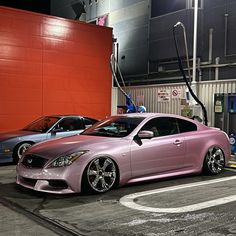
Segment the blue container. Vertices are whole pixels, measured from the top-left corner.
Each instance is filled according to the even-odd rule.
[[[236,134],[230,134],[229,136],[231,147],[231,154],[236,154]]]

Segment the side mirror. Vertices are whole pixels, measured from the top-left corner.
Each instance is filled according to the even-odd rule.
[[[63,131],[63,128],[61,126],[60,128],[56,128],[51,131],[51,132],[52,135],[56,135],[57,132],[59,132]]]
[[[142,130],[137,134],[140,139],[150,139],[154,137],[154,133],[152,131]]]

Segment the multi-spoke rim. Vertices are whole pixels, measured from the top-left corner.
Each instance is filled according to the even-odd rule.
[[[30,143],[24,143],[20,145],[17,150],[17,154],[19,159],[21,158],[23,154],[31,145]]]
[[[217,147],[213,147],[208,150],[207,157],[207,165],[209,169],[213,174],[217,174],[221,172],[223,170],[225,162],[224,157],[224,155],[221,149]]]
[[[109,190],[114,184],[116,180],[116,168],[115,164],[110,158],[106,157],[99,157],[91,162],[88,167],[87,172],[87,177],[89,185],[96,191],[99,192],[105,192]]]

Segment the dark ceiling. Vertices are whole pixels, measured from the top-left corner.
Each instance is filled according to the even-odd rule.
[[[0,5],[2,6],[4,6],[26,10],[41,13],[46,14],[50,14],[50,0],[0,0]]]

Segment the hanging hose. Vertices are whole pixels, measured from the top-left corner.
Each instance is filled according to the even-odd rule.
[[[135,113],[136,111],[137,113],[137,110],[136,106],[131,98],[120,85],[120,84],[116,75],[115,70],[115,66],[118,70],[118,73],[122,81],[124,89],[125,87],[126,89],[124,81],[120,68],[116,59],[114,55],[112,54],[111,53],[110,61],[110,65],[112,73],[113,76],[115,80],[118,87],[125,97],[126,97],[127,101],[129,101],[132,105]]]
[[[182,61],[180,57],[179,52],[176,36],[176,32],[175,31],[177,26],[183,24],[179,22],[178,23],[174,25],[173,29],[173,33],[175,45],[177,56],[179,68],[182,74],[184,80],[190,93],[194,99],[201,107],[203,112],[204,122],[205,125],[208,125],[208,121],[206,108],[205,107],[201,101],[198,98],[193,91],[186,77],[183,67]]]

